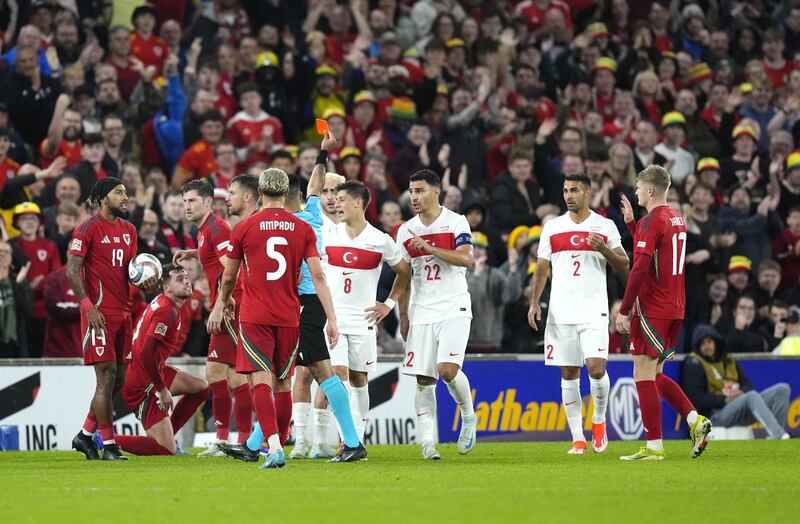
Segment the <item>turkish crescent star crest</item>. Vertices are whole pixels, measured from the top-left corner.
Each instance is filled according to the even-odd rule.
[[[343,259],[345,263],[349,264],[353,263],[352,257],[353,259],[353,253],[351,252],[345,252],[343,255]],[[348,260],[348,256],[352,258]]]

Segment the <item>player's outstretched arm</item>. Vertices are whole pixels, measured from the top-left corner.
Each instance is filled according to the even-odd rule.
[[[307,197],[320,195],[324,186],[325,174],[327,169],[328,153],[330,149],[336,147],[339,142],[329,130],[322,139],[320,152],[318,156],[308,184],[307,193]]]
[[[219,295],[207,322],[207,329],[209,333],[218,334],[220,330],[223,319],[223,315],[234,306],[231,296],[238,274],[241,263],[239,259],[233,259],[229,257],[222,257],[219,261],[223,264],[224,269],[220,284]]]
[[[310,257],[306,259],[308,266],[317,295],[322,305],[327,317],[326,332],[328,339],[329,349],[334,347],[338,344],[339,333],[331,295],[319,257]]]
[[[620,309],[620,313],[617,318],[617,331],[623,334],[628,333],[630,322],[629,316],[634,303],[644,282],[652,260],[652,254],[641,252],[635,256],[633,267],[630,274]]]
[[[76,298],[81,305],[81,310],[85,309],[88,327],[98,332],[102,331],[105,327],[105,320],[102,314],[89,300],[85,292],[81,276],[84,257],[69,253],[67,254],[67,275]]]
[[[541,321],[541,309],[539,301],[547,281],[547,277],[550,269],[550,260],[539,257],[536,263],[533,280],[528,315],[528,320],[529,324],[533,329],[538,331],[537,321]]]
[[[629,269],[629,260],[627,255],[623,248],[620,246],[614,249],[609,248],[608,246],[601,236],[595,233],[590,233],[587,241],[590,247],[602,254],[604,257],[617,272],[627,273]]]
[[[373,306],[366,309],[365,319],[372,324],[378,324],[393,310],[396,303],[402,299],[402,295],[406,293],[410,279],[410,268],[408,263],[402,260],[392,267],[396,274],[389,296],[385,302],[378,302]]]
[[[179,264],[185,260],[192,258],[199,258],[198,251],[197,249],[186,249],[184,250],[179,250],[174,253],[172,262],[175,264]]]
[[[433,246],[417,235],[412,231],[408,232],[413,236],[409,245],[411,249],[424,252],[437,257],[444,262],[454,266],[458,266],[468,268],[472,267],[474,260],[471,245],[462,245],[453,250],[450,250]]]

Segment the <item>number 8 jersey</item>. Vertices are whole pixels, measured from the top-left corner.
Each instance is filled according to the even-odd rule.
[[[433,246],[449,250],[453,250],[463,245],[472,245],[470,226],[465,217],[442,207],[440,214],[430,226],[425,226],[417,215],[400,227],[397,234],[397,244],[405,261],[410,263],[412,269],[411,294],[409,309],[409,320],[411,324],[432,324],[456,317],[472,318],[471,302],[466,279],[466,268],[449,264],[434,256],[422,251],[413,250],[410,245],[413,238],[411,232],[420,237]]]

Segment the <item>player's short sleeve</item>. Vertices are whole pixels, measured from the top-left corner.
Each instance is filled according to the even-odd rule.
[[[196,171],[199,166],[199,157],[195,151],[195,146],[192,146],[187,149],[184,152],[181,156],[178,161],[178,166],[188,171]]]
[[[128,226],[131,231],[130,236],[131,240],[130,249],[130,255],[131,259],[135,258],[138,253],[138,233],[136,227],[132,224],[128,222]]]
[[[407,232],[405,227],[399,227],[397,234],[397,238],[396,245],[404,261],[410,264],[411,260],[411,256],[406,247],[405,243],[409,236]]]
[[[455,239],[455,249],[465,245],[472,246],[472,240],[471,229],[467,220],[463,215],[459,215],[455,223],[453,232]]]
[[[645,222],[647,216],[638,223],[636,236],[634,240],[634,254],[640,254],[653,255],[658,245],[661,234],[661,222],[655,219]]]
[[[221,258],[228,255],[228,248],[230,244],[231,232],[230,226],[223,220],[217,220],[218,229],[216,235],[212,235],[211,241],[215,252],[218,258]]]
[[[243,232],[246,228],[244,223],[241,223],[235,228],[230,236],[226,255],[229,258],[235,260],[241,260],[243,257],[243,249],[242,242],[244,234]]]
[[[606,227],[607,245],[610,249],[614,250],[622,245],[621,240],[621,236],[617,227],[615,223],[610,220],[606,220]]]
[[[401,251],[389,235],[385,233],[382,233],[383,241],[382,251],[383,257],[383,261],[387,263],[391,266],[397,265],[403,258]]]
[[[548,227],[549,223],[544,225],[542,230],[537,254],[537,258],[540,258],[544,260],[550,260],[552,255],[552,249],[550,240],[552,233],[552,227]]]
[[[92,235],[91,226],[84,228],[83,229],[82,224],[74,229],[72,239],[70,243],[68,253],[80,257],[85,257],[92,241]]]
[[[317,248],[317,240],[316,235],[312,227],[303,221],[303,224],[305,232],[305,245],[304,250],[303,259],[307,260],[307,259],[316,257],[319,258],[320,256],[319,252]]]

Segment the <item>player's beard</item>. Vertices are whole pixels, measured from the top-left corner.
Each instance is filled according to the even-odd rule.
[[[129,215],[128,211],[113,207],[110,207],[110,210],[114,216],[118,218],[127,219]]]

